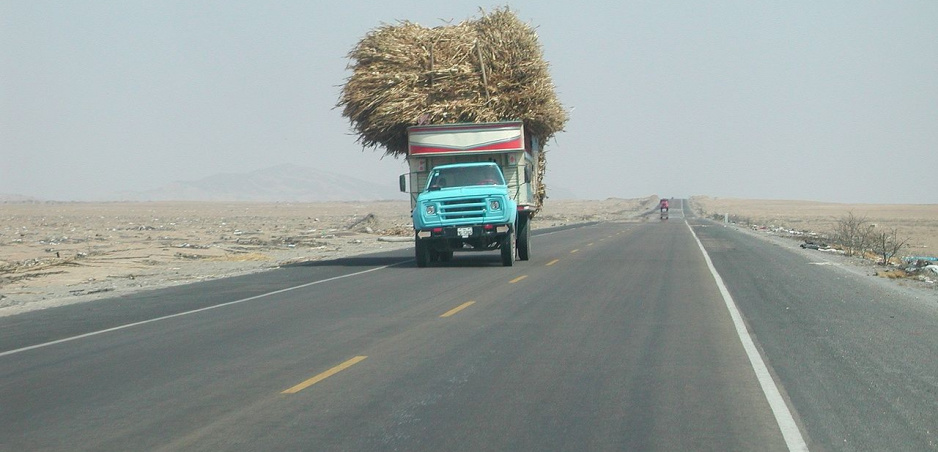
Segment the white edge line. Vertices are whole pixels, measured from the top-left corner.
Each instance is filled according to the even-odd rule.
[[[805,451],[809,450],[794,419],[773,379],[746,326],[735,302],[713,264],[711,259],[690,225],[685,218],[685,223],[693,236],[721,293],[734,324],[737,334],[741,341],[762,389],[770,406],[789,450],[794,451]]]
[[[257,295],[246,298],[169,315],[92,332],[48,342],[29,346],[0,353],[0,357],[6,356],[37,349],[90,337],[152,323],[233,305],[242,303],[266,297],[332,281],[364,274],[398,265],[401,264],[392,264],[357,272],[338,276],[299,285]]]

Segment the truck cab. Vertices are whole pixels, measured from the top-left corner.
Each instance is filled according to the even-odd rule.
[[[425,266],[430,262],[451,260],[454,251],[481,251],[498,250],[502,253],[503,265],[511,265],[514,255],[512,236],[517,217],[517,204],[508,196],[508,189],[502,172],[495,163],[466,163],[437,166],[431,171],[425,188],[418,196],[412,215],[415,232],[415,252],[418,266]]]
[[[512,266],[516,250],[519,260],[527,260],[529,255],[530,220],[538,207],[535,195],[538,182],[535,169],[540,150],[538,142],[527,137],[522,122],[502,122],[415,126],[408,129],[410,172],[400,177],[401,190],[406,192],[410,188],[413,225],[415,232],[415,255],[418,267],[424,267],[431,263],[451,260],[454,252],[483,251],[500,251],[503,266]]]

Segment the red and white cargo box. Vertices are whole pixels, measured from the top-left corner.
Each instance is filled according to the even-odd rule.
[[[502,123],[467,124],[458,124],[413,126],[408,129],[408,156],[448,154],[452,155],[482,153],[486,154],[519,151],[525,151],[524,128],[522,122],[504,122]]]
[[[540,155],[541,145],[538,140],[527,134],[522,121],[505,121],[507,122],[446,124],[412,126],[408,128],[409,189],[412,205],[415,203],[417,194],[424,189],[430,169],[443,164],[479,162],[494,162],[498,164],[505,176],[511,195],[522,209],[528,210],[537,207],[534,195],[540,182],[537,178],[537,162]]]

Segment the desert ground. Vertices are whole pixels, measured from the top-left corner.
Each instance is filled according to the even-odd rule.
[[[728,218],[735,223],[775,230],[785,230],[826,235],[831,233],[839,220],[852,213],[856,217],[864,219],[879,230],[896,229],[900,238],[908,240],[908,245],[902,254],[921,256],[938,256],[938,204],[844,204],[807,201],[757,200],[718,198],[696,196],[690,200],[699,215],[717,219]]]
[[[175,202],[99,203],[24,202],[0,204],[0,316],[176,285],[267,270],[291,263],[323,260],[412,246],[412,233],[408,201],[375,202],[273,203]],[[705,215],[744,218],[750,223],[808,231],[827,231],[839,217],[849,212],[865,216],[877,224],[894,226],[910,237],[910,254],[938,255],[938,205],[910,206],[884,206],[722,199],[695,197],[691,204]],[[535,229],[592,221],[650,221],[658,216],[646,214],[656,207],[658,196],[588,201],[555,201],[549,199],[532,224]]]
[[[291,263],[332,259],[373,252],[413,247],[409,201],[383,201],[379,202],[268,203],[179,202],[95,203],[0,203],[0,316],[163,287],[260,271]],[[593,201],[550,201],[532,223],[534,229],[588,221],[626,220],[654,206],[658,199],[650,197],[644,199]]]

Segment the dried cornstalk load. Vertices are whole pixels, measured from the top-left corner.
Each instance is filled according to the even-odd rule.
[[[505,7],[460,24],[428,28],[407,21],[394,25],[383,25],[369,32],[348,55],[353,72],[343,87],[338,105],[359,135],[359,142],[366,147],[384,147],[389,156],[407,155],[406,128],[411,125],[512,120],[522,120],[527,130],[544,142],[563,128],[568,116],[556,96],[543,53],[534,30]]]

